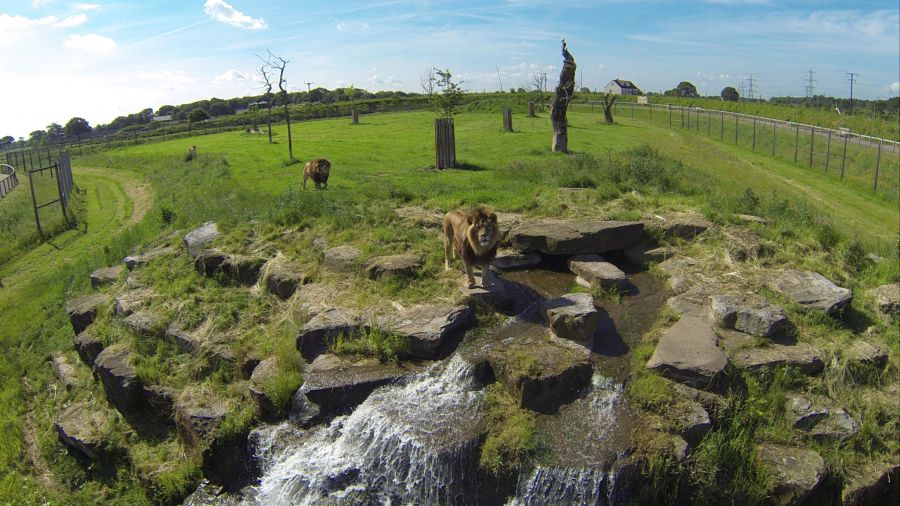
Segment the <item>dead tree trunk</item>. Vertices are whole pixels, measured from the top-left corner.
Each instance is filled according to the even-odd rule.
[[[567,49],[565,40],[562,40],[562,53],[564,60],[558,84],[555,90],[555,94],[550,106],[550,114],[553,133],[552,148],[553,152],[568,152],[567,143],[568,139],[567,122],[567,108],[574,94],[576,64],[572,56]]]
[[[607,124],[613,124],[614,122],[612,111],[613,106],[615,101],[617,97],[607,92],[603,97],[603,107],[605,122]]]

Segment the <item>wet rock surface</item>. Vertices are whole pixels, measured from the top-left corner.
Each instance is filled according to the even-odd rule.
[[[830,315],[835,314],[851,304],[853,296],[850,290],[837,286],[819,273],[786,269],[769,273],[766,277],[766,281],[769,286],[798,304],[809,309],[821,310]]]
[[[540,303],[540,309],[544,316],[551,331],[556,337],[582,342],[588,341],[592,339],[599,323],[599,314],[594,304],[593,298],[590,294],[580,293],[570,293],[558,298]]]
[[[763,302],[749,300],[745,297],[732,295],[716,295],[711,298],[711,309],[716,322],[721,326],[756,336],[771,337],[783,336],[788,330],[788,319],[783,309],[777,306]]]
[[[93,322],[97,314],[98,307],[109,301],[109,296],[102,294],[91,294],[69,300],[66,304],[66,312],[70,320],[72,326],[76,334],[80,333]]]
[[[365,263],[364,272],[365,276],[370,279],[379,279],[384,276],[389,275],[405,277],[414,277],[422,265],[422,260],[420,256],[408,254],[401,254],[399,255],[378,256],[370,259]]]
[[[773,500],[778,504],[785,505],[795,505],[802,504],[821,484],[826,472],[825,461],[815,452],[805,448],[787,446],[769,443],[765,443],[757,447],[757,458],[771,470],[773,481],[769,491]]]
[[[512,229],[509,236],[513,248],[523,252],[536,252],[552,255],[570,255],[600,253],[624,249],[636,243],[643,236],[643,224],[638,222],[604,221],[584,221],[544,220],[522,224]]]
[[[124,269],[122,266],[116,266],[112,267],[109,267],[97,269],[90,274],[90,277],[92,288],[96,288],[113,283],[118,280],[118,278]]]
[[[593,255],[580,255],[572,257],[568,262],[569,268],[572,272],[578,276],[576,281],[583,286],[595,288],[613,288],[621,291],[625,291],[630,287],[630,283],[625,273],[620,269],[611,263],[604,260],[601,256],[592,254]]]
[[[196,257],[203,251],[218,237],[219,233],[216,223],[212,222],[207,222],[199,227],[189,232],[184,236],[183,241],[185,247],[191,257]]]
[[[328,249],[323,252],[323,264],[325,268],[334,272],[351,272],[357,269],[362,253],[358,248],[352,246],[347,245],[343,246],[339,246]]]
[[[686,314],[661,336],[654,352],[646,366],[676,381],[701,388],[710,388],[728,363],[725,354],[717,347],[717,337],[712,328],[711,322],[704,318]]]

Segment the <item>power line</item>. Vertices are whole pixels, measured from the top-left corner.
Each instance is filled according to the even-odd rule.
[[[748,98],[752,100],[754,97],[754,79],[752,74],[751,73],[748,79],[747,90]]]
[[[849,114],[853,115],[853,86],[856,78],[860,74],[853,72],[846,73],[848,77],[848,81],[850,82],[850,97]]]
[[[808,99],[812,98],[815,94],[815,82],[818,81],[814,78],[815,74],[814,69],[808,69],[808,75],[807,84],[805,88],[806,94],[806,98]]]

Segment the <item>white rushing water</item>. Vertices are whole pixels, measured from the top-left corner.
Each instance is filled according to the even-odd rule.
[[[592,505],[619,504],[615,483],[615,477],[609,462],[591,461],[592,454],[609,447],[609,438],[614,429],[618,412],[622,404],[623,387],[611,379],[594,374],[591,390],[586,397],[575,402],[572,407],[573,411],[567,418],[577,418],[584,422],[576,428],[563,428],[573,438],[578,438],[571,452],[573,460],[583,460],[583,466],[575,463],[556,466],[538,466],[530,473],[520,477],[515,496],[507,506]]]
[[[288,422],[266,429],[258,435],[258,454],[262,462],[263,474],[260,484],[249,494],[246,503],[263,505],[276,504],[356,504],[368,502],[379,504],[469,504],[473,502],[479,447],[483,424],[481,409],[483,393],[473,382],[472,366],[456,355],[452,358],[408,379],[405,383],[387,386],[376,390],[349,415],[337,418],[328,425],[304,431]]]

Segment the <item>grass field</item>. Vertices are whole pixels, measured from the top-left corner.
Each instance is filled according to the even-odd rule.
[[[263,238],[291,257],[313,264],[318,261],[310,245],[313,237],[326,236],[332,244],[354,243],[367,255],[405,251],[419,252],[426,258],[423,277],[408,285],[382,286],[360,281],[349,288],[356,304],[378,304],[393,299],[406,303],[427,299],[456,282],[441,272],[442,259],[437,237],[399,222],[392,210],[407,204],[443,210],[482,203],[531,217],[553,216],[637,219],[644,213],[695,208],[718,223],[728,223],[734,212],[757,213],[772,223],[755,231],[780,246],[775,260],[817,270],[861,293],[867,288],[900,279],[897,253],[899,221],[896,198],[873,198],[870,192],[793,163],[641,119],[619,118],[616,125],[602,125],[600,115],[574,111],[570,116],[570,156],[551,153],[548,118],[514,117],[514,133],[503,132],[500,114],[470,113],[456,118],[458,170],[433,171],[433,116],[424,112],[363,116],[359,126],[345,118],[292,124],[295,154],[300,161],[326,155],[334,167],[327,192],[300,191],[301,162],[287,162],[286,128],[277,127],[276,145],[268,145],[266,136],[234,132],[129,147],[75,159],[75,183],[84,188],[82,225],[34,248],[27,242],[11,248],[6,260],[1,257],[0,343],[7,352],[0,359],[0,426],[8,435],[0,444],[0,502],[107,502],[137,504],[149,502],[132,466],[122,465],[101,479],[80,469],[56,442],[53,423],[57,409],[74,396],[101,395],[96,389],[67,394],[49,388],[53,372],[44,360],[50,351],[71,349],[71,330],[62,309],[65,298],[88,291],[88,274],[94,268],[117,263],[134,247],[146,246],[163,234],[215,220],[226,230],[223,247],[240,248],[247,237]],[[831,466],[897,452],[891,441],[866,448],[836,447],[822,450]],[[189,289],[178,281],[194,272],[188,263],[155,267],[162,288],[178,295]],[[846,340],[855,332],[839,324],[803,319],[800,324],[819,340]],[[781,429],[782,417],[768,424],[761,415],[776,411],[762,386],[754,394],[764,407],[751,418],[761,436]],[[881,419],[872,414],[870,434],[882,439],[897,427],[896,414]],[[720,450],[733,439],[721,431],[719,447],[709,442],[707,462],[723,466],[730,462]],[[866,252],[887,258],[877,266],[849,267]],[[201,157],[193,162],[183,161],[189,144],[196,144]],[[168,446],[145,450],[160,459],[178,450]],[[205,296],[223,292],[212,280],[199,288]],[[260,336],[259,341],[278,351],[274,336]],[[589,188],[577,198],[559,187]],[[45,467],[28,463],[35,448]],[[891,351],[893,365],[900,353],[894,336]],[[141,373],[158,374],[149,360]],[[849,398],[857,391],[849,387],[839,395]],[[861,312],[870,311],[863,296]],[[240,299],[229,304],[256,304]],[[220,306],[215,314],[231,314]]]

